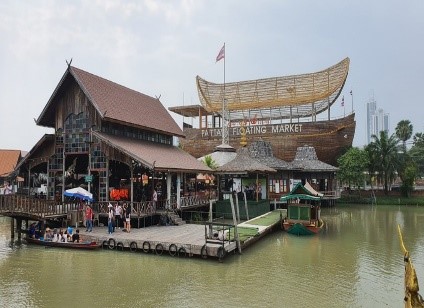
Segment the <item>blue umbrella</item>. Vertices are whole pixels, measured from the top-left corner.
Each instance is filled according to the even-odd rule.
[[[69,189],[64,192],[64,195],[69,197],[73,197],[92,202],[93,201],[93,197],[92,193],[88,192],[88,191],[81,187],[77,187],[75,188]]]

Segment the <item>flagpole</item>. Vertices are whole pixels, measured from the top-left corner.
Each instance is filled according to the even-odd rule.
[[[225,46],[226,48],[225,41],[223,46],[224,54],[224,71],[223,78],[224,76],[223,93],[223,111],[222,113],[223,117],[223,121],[222,140],[222,144],[227,145],[229,144],[229,139],[228,122],[229,120],[227,116],[227,110],[228,112],[226,97],[226,82],[225,77],[226,53]]]

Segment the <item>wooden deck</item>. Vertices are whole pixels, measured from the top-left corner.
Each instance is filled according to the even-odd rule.
[[[102,243],[104,248],[108,249],[129,250],[134,252],[141,251],[154,253],[158,255],[167,254],[174,256],[197,256],[205,259],[211,257],[219,259],[223,259],[228,254],[236,252],[237,248],[236,241],[230,237],[224,240],[213,240],[207,239],[206,233],[207,229],[204,224],[186,224],[178,226],[152,226],[138,229],[132,228],[130,233],[125,232],[121,229],[115,229],[115,232],[111,235],[107,233],[107,227],[94,227],[92,232],[85,232],[84,228],[80,229],[80,234],[84,240],[95,241]],[[246,248],[266,235],[276,230],[280,230],[281,222],[281,215],[285,216],[285,210],[276,210],[237,225],[240,228],[253,228],[257,229],[257,233],[242,240],[241,245],[242,249]],[[264,219],[268,222],[258,224],[254,222],[264,221]],[[220,247],[224,250],[224,254],[221,254]],[[216,224],[220,228],[223,224]]]
[[[202,224],[185,224],[178,226],[152,226],[138,229],[132,228],[130,233],[125,232],[121,229],[115,229],[115,232],[110,235],[107,231],[107,227],[94,227],[92,232],[85,232],[84,228],[80,228],[80,234],[84,240],[95,241],[103,244],[104,248],[109,249],[125,250],[150,252],[158,255],[167,254],[178,256],[200,256],[204,258],[211,257],[217,257],[218,249],[221,245],[220,244],[208,245],[206,251],[202,251],[202,247],[206,245],[205,236],[205,226]],[[235,250],[236,246],[234,242],[225,241],[224,248],[227,253]]]
[[[229,254],[244,249],[272,231],[280,228],[282,210],[275,210],[245,222],[238,225],[238,230],[249,230],[240,241],[240,247],[238,247],[233,225],[216,223],[186,224],[167,226],[161,226],[155,225],[142,228],[135,228],[134,223],[138,218],[138,225],[143,217],[157,215],[162,211],[147,214],[141,211],[132,217],[132,228],[130,233],[125,232],[117,228],[113,234],[108,234],[107,227],[101,225],[93,228],[93,232],[85,232],[85,227],[80,225],[80,234],[84,240],[100,242],[105,249],[110,249],[151,252],[158,255],[167,254],[174,256],[198,256],[204,258],[212,257],[221,260]],[[5,198],[0,195],[0,215],[8,216],[18,220],[17,226],[19,237],[23,220],[42,220],[49,225],[49,220],[57,222],[59,218],[64,218],[72,211],[76,211],[76,204],[56,204],[50,201],[33,199],[20,196],[9,196]],[[215,234],[226,229],[228,233],[218,239]],[[98,213],[102,215],[103,204],[100,204]],[[15,228],[13,222],[11,228],[13,234]],[[69,222],[65,219],[58,221]]]

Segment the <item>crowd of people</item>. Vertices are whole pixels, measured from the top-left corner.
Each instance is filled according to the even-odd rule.
[[[46,241],[61,242],[79,242],[80,239],[79,234],[79,229],[75,230],[70,226],[64,230],[60,229],[50,229],[48,226],[43,234],[41,228],[42,230],[41,222],[35,222],[30,225],[28,231],[30,238],[42,238]],[[107,209],[108,225],[108,234],[114,233],[116,229],[121,229],[125,232],[131,232],[131,205],[126,203],[120,203],[116,202],[115,204],[109,203]],[[87,203],[83,203],[79,209],[84,213],[84,217],[86,232],[92,232],[93,228],[94,214],[93,208]]]
[[[64,230],[61,227],[60,229],[54,228],[53,230],[48,227],[45,230],[44,235],[43,233],[41,237],[40,228],[40,224],[33,222],[30,226],[28,233],[30,238],[39,238],[45,241],[60,242],[74,242],[79,243],[81,239],[79,233],[79,229],[73,230],[74,229],[70,226]]]
[[[123,228],[123,231],[127,232],[131,232],[131,206],[124,202],[122,206],[120,203],[116,203],[113,206],[110,202],[108,205],[108,233],[111,234],[116,231],[114,230]]]

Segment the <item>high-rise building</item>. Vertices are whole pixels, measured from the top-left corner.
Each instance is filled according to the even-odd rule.
[[[383,108],[378,108],[373,96],[367,104],[367,143],[371,143],[371,136],[374,135],[379,136],[380,131],[385,131],[389,134],[389,114],[384,112]]]

